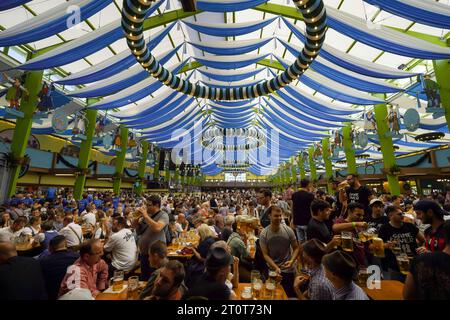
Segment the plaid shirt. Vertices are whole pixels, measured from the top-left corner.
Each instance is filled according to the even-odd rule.
[[[310,275],[310,283],[308,289],[308,295],[310,300],[333,300],[333,289],[332,285],[326,277],[325,272],[321,264],[318,268],[311,270]]]
[[[369,299],[364,291],[352,281],[350,284],[339,289],[335,289],[334,293],[335,297],[334,296],[335,300],[369,300]]]

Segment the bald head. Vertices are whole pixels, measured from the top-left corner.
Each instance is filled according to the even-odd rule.
[[[10,242],[0,242],[0,264],[2,264],[4,263],[11,258],[17,256],[17,252],[14,244]]]

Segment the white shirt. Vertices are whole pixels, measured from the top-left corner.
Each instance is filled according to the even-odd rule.
[[[91,224],[91,226],[95,226],[96,224],[96,217],[94,213],[92,212],[90,212],[82,216],[82,220],[83,222]]]
[[[39,242],[43,242],[45,238],[45,235],[42,233],[40,233],[40,227],[37,229],[36,229],[32,226],[28,226],[23,229],[23,234],[31,236],[38,236],[39,238]]]
[[[119,270],[128,271],[134,268],[137,260],[137,247],[135,239],[133,233],[129,229],[125,228],[112,234],[104,246],[104,250],[112,253],[112,266]]]
[[[83,240],[82,230],[81,226],[72,222],[73,223],[70,223],[65,227],[60,230],[59,234],[64,236],[66,238],[67,246],[67,247],[71,247],[80,245]],[[79,239],[81,239],[81,243],[80,241]]]
[[[0,229],[0,241],[11,242],[13,241],[15,237],[19,237],[23,231],[24,230],[23,228],[16,232],[12,232],[14,231],[9,227],[5,227]]]

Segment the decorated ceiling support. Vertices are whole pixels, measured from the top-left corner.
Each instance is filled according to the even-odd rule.
[[[116,170],[114,177],[113,184],[113,189],[114,193],[119,194],[120,192],[122,177],[123,173],[126,154],[127,150],[128,142],[128,130],[129,129],[122,125],[120,127],[120,136],[121,148],[119,152],[117,153],[115,166]]]
[[[385,167],[390,193],[393,195],[400,195],[400,187],[398,177],[394,172],[397,171],[396,167],[396,163],[393,143],[391,133],[390,135],[389,125],[387,121],[388,115],[387,104],[377,104],[374,108],[380,147],[383,157],[384,169]],[[385,98],[384,94],[377,95],[382,98]]]
[[[433,65],[437,82],[439,87],[440,94],[442,107],[443,107],[445,111],[445,115],[448,127],[450,130],[450,60],[434,60]]]
[[[20,106],[19,111],[23,113],[23,117],[18,117],[16,123],[11,144],[11,150],[13,157],[17,160],[13,165],[11,172],[11,177],[8,189],[8,197],[12,197],[15,193],[17,184],[22,167],[23,161],[29,138],[33,121],[33,115],[36,110],[38,94],[42,87],[43,71],[28,72],[26,77],[24,86],[29,95],[25,95],[20,102]],[[37,55],[29,54],[28,60]]]
[[[297,173],[295,163],[295,157],[291,157],[290,161],[291,169],[291,182],[292,184],[296,184],[297,180]]]
[[[330,151],[330,142],[328,137],[327,137],[322,140],[322,147],[323,159],[325,167],[326,176],[327,182],[327,190],[329,194],[333,193],[332,189],[332,185],[330,181],[333,175],[332,169],[332,165]]]
[[[255,85],[243,87],[222,89],[198,85],[182,79],[172,72],[164,68],[153,56],[144,40],[143,31],[143,25],[147,11],[150,10],[152,1],[140,0],[123,0],[122,25],[127,39],[127,43],[132,53],[143,67],[146,70],[154,77],[173,89],[186,94],[201,98],[220,100],[236,100],[254,98],[272,93],[285,86],[297,79],[307,70],[319,53],[325,38],[326,28],[326,11],[322,0],[299,0],[294,2],[302,14],[306,25],[306,39],[305,46],[295,62],[286,70],[279,75],[271,79]]]
[[[357,173],[356,162],[354,146],[353,141],[352,125],[351,123],[347,123],[345,127],[344,126],[342,130],[343,136],[343,143],[344,151],[347,163],[347,173],[350,174]]]
[[[148,157],[149,147],[149,143],[146,141],[142,141],[141,144],[142,148],[142,152],[140,162],[139,160],[138,175],[138,179],[136,182],[138,183],[136,189],[136,194],[141,195],[143,190],[143,183],[145,175],[147,161]]]
[[[86,179],[86,175],[91,155],[92,149],[92,145],[96,124],[97,114],[98,110],[86,109],[86,114],[85,133],[86,139],[82,140],[80,150],[78,162],[78,170],[75,182],[74,189],[74,200],[81,200],[85,185]],[[93,102],[93,101],[88,100],[88,105]],[[96,101],[94,98],[94,103]]]
[[[297,156],[297,164],[299,168],[300,175],[300,179],[305,179],[306,177],[305,169],[304,164],[303,151],[301,154]]]
[[[317,180],[317,172],[316,165],[314,159],[314,146],[310,146],[308,149],[309,162],[310,170],[310,180],[316,182]]]

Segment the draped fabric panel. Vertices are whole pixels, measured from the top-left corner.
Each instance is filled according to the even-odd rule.
[[[231,12],[240,11],[257,6],[268,1],[266,0],[199,0],[196,2],[198,10],[214,12]]]
[[[370,105],[382,103],[385,101],[372,96],[366,93],[343,85],[311,70],[307,70],[299,80],[304,84],[317,91],[336,100],[352,104],[363,105]],[[291,64],[283,59],[275,55],[275,58],[286,68]],[[275,75],[272,70],[271,73]]]
[[[14,8],[22,5],[27,3],[31,1],[32,0],[2,0],[0,3],[0,11],[2,11]]]
[[[378,7],[397,16],[427,25],[439,28],[450,29],[450,6],[447,4],[441,3],[431,0],[364,0],[365,2]]]
[[[194,56],[195,60],[208,67],[219,69],[236,69],[248,66],[253,64],[263,59],[269,55],[267,54],[262,54],[256,55],[244,54],[237,56],[212,56],[200,57]]]
[[[206,52],[211,54],[220,55],[239,55],[251,52],[259,49],[263,46],[272,41],[272,38],[262,38],[264,39],[248,40],[238,40],[230,42],[226,41],[214,42],[206,42],[208,43],[201,42],[197,42],[189,41],[188,43],[198,49]]]
[[[166,89],[156,97],[150,101],[134,105],[127,106],[112,114],[115,117],[124,121],[128,119],[136,119],[144,117],[149,114],[155,112],[159,112],[161,109],[166,107],[168,103],[176,99],[180,99],[183,95],[170,89]]]
[[[335,30],[369,46],[395,54],[401,55],[414,58],[429,59],[450,59],[450,48],[438,46],[434,44],[385,27],[380,25],[369,27],[368,22],[355,16],[328,6],[327,9],[328,25]]]
[[[107,97],[104,99],[90,106],[91,109],[104,110],[121,107],[144,98],[159,89],[163,84],[154,78],[148,78],[126,89]],[[177,74],[187,62],[186,60],[168,69]]]
[[[253,21],[242,23],[226,24],[228,23],[212,23],[190,22],[185,20],[181,20],[192,29],[201,33],[213,36],[222,37],[229,37],[242,35],[250,33],[261,29],[267,26],[277,19],[275,18],[259,21]]]
[[[241,70],[241,72],[237,72],[233,71],[232,72],[228,72],[224,70],[219,70],[223,72],[219,72],[221,73],[216,72],[212,72],[200,69],[197,69],[198,72],[203,75],[213,80],[227,82],[239,81],[247,79],[255,76],[265,69],[259,68],[255,70],[254,69],[246,71],[245,70]]]
[[[83,36],[79,37],[52,50],[36,57],[19,66],[18,69],[27,70],[40,70],[65,65],[83,58],[100,50],[123,37],[123,30],[121,26],[120,19],[118,19]],[[151,12],[150,14],[157,10],[163,0],[161,0],[152,6]]]
[[[52,36],[69,28],[69,22],[76,19],[73,18],[74,11],[70,10],[75,5],[79,10],[81,22],[100,11],[110,4],[113,0],[72,0],[54,7],[21,23],[7,29],[7,30],[0,32],[0,46],[11,46],[25,44],[47,38]],[[0,3],[0,9],[4,5]]]
[[[91,85],[68,94],[69,96],[82,98],[107,96],[119,91],[125,89],[138,82],[148,78],[148,73],[141,65],[137,64],[129,69],[121,72],[112,77],[95,83]],[[156,57],[160,62],[163,65],[169,61],[174,56],[181,46],[180,44],[179,46]]]
[[[129,50],[125,50],[105,60],[100,63],[70,75],[55,82],[64,85],[77,85],[90,83],[114,76],[118,73],[127,69],[136,64],[136,60]],[[165,28],[148,38],[147,41],[149,49],[152,50],[167,36],[176,23],[172,23]]]
[[[218,88],[236,88],[254,85],[262,81],[260,78],[259,80],[251,81],[245,81],[233,82],[225,83],[221,81],[200,81],[200,82],[209,87]]]
[[[340,67],[324,59],[319,56],[311,65],[311,68],[315,71],[335,81],[358,90],[369,92],[386,93],[395,93],[401,91],[402,89],[381,80],[375,78],[364,76]],[[279,39],[279,40],[288,51],[295,56],[299,55],[302,49],[302,48],[290,44],[283,40]]]
[[[418,74],[408,72],[385,66],[370,62],[341,51],[325,43],[324,44],[319,56],[341,67],[360,74],[378,78],[393,79],[397,79],[411,77]],[[286,25],[301,42],[305,43],[305,36],[304,31],[297,26],[292,24],[289,20],[282,18],[282,19]]]

